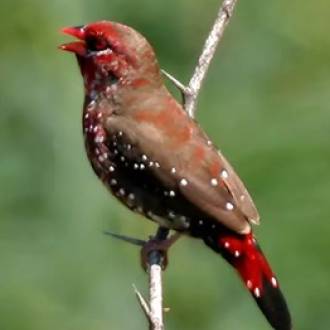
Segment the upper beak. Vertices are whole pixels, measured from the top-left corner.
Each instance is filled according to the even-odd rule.
[[[80,27],[66,27],[62,29],[61,30],[62,33],[73,36],[80,40],[81,41],[77,41],[64,44],[60,45],[59,48],[66,51],[72,52],[78,55],[82,56],[86,54],[86,45],[84,41],[85,37],[85,33],[84,28],[79,26]]]

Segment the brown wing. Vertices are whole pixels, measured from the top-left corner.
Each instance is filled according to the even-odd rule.
[[[225,174],[226,172],[223,172],[222,179],[227,188],[232,196],[235,202],[242,212],[247,217],[248,221],[254,224],[260,224],[260,217],[256,207],[250,195],[245,186],[230,164],[220,151],[217,152],[227,172],[228,175]]]
[[[148,115],[148,119],[137,122],[129,117],[122,117],[118,121],[114,116],[109,121],[108,126],[110,133],[112,129],[125,132],[132,144],[138,145],[140,150],[151,160],[158,163],[160,167],[153,167],[154,174],[162,180],[163,184],[171,189],[178,190],[191,202],[208,215],[232,230],[242,233],[251,230],[248,221],[258,222],[259,216],[246,189],[225,158],[209,145],[205,135],[200,129],[197,124],[188,118],[181,110],[180,112],[169,113],[169,122],[164,126],[166,115],[162,114],[162,126],[157,127],[157,121],[151,119],[153,114]]]

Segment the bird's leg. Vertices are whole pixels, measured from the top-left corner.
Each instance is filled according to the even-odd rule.
[[[155,236],[151,237],[142,247],[141,252],[141,265],[146,272],[152,264],[159,264],[164,271],[168,264],[168,260],[167,253],[168,249],[178,240],[181,234],[177,232],[169,237],[167,237],[169,230],[161,227],[160,226]]]
[[[146,272],[152,264],[159,264],[164,271],[168,264],[168,260],[167,253],[168,249],[178,240],[181,235],[179,232],[177,232],[169,237],[168,238],[169,230],[163,227],[159,227],[157,233],[153,236],[150,237],[147,241],[115,233],[108,231],[103,232],[117,239],[137,246],[141,246],[141,266]]]

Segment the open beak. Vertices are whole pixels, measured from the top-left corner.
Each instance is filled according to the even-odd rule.
[[[61,30],[62,33],[72,36],[80,40],[78,41],[72,42],[60,45],[59,49],[66,51],[72,52],[78,55],[82,56],[86,54],[86,45],[84,40],[85,38],[85,33],[84,28],[79,26],[80,27],[66,27],[62,29]]]

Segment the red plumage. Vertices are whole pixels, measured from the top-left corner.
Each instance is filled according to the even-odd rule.
[[[95,173],[118,199],[129,208],[142,214],[160,225],[204,240],[207,245],[220,254],[235,268],[273,328],[280,330],[291,330],[290,315],[274,274],[259,247],[251,231],[251,223],[259,223],[259,215],[251,198],[244,185],[223,155],[217,150],[196,122],[189,117],[168,91],[163,83],[159,66],[152,48],[145,38],[131,28],[118,23],[102,21],[83,26],[63,29],[65,33],[75,36],[79,41],[63,45],[62,49],[75,53],[84,79],[85,97],[83,116],[83,129],[87,154]]]

